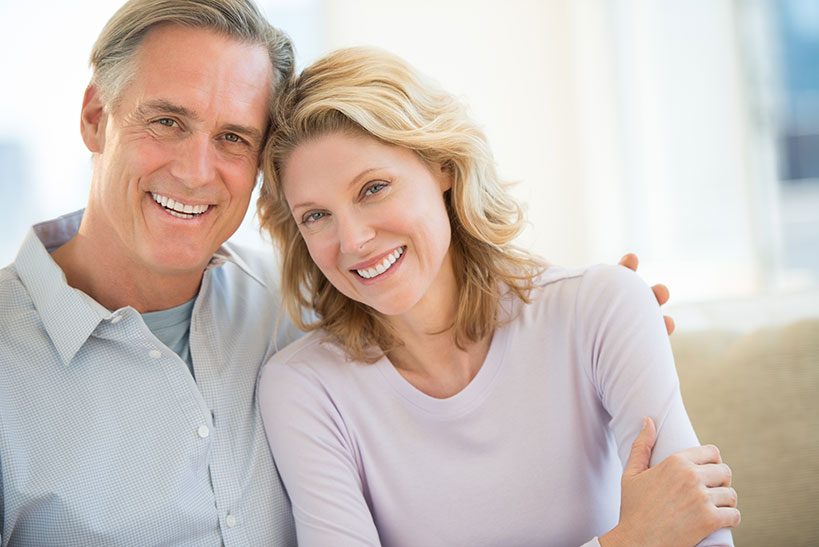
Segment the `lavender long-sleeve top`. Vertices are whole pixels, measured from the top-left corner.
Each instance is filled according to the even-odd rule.
[[[671,350],[659,308],[649,288],[632,272],[614,265],[571,271],[552,267],[545,273],[530,305],[509,297],[502,305],[515,319],[496,330],[483,366],[468,386],[452,397],[437,400],[417,390],[384,358],[372,365],[346,362],[342,351],[319,330],[274,355],[260,374],[259,401],[270,445],[291,499],[300,546],[561,546],[598,545],[597,538],[618,524],[621,473],[645,415],[653,417],[659,429],[651,465],[678,451],[699,444],[683,405]],[[733,545],[730,532],[722,529],[705,540],[702,545]]]

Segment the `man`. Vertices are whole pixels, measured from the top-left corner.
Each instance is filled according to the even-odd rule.
[[[33,228],[13,265],[0,272],[0,533],[3,545],[295,545],[290,506],[271,460],[255,405],[254,389],[258,366],[275,350],[276,311],[275,266],[224,243],[238,227],[246,211],[257,176],[274,92],[291,75],[293,60],[290,40],[267,23],[250,0],[131,0],[113,16],[94,45],[91,61],[95,73],[83,99],[81,134],[94,159],[91,190],[86,210]]]
[[[13,264],[0,271],[0,545],[69,546],[197,545],[256,546],[295,545],[295,536],[289,504],[267,446],[255,403],[255,383],[259,365],[289,338],[289,324],[278,325],[276,266],[264,257],[225,243],[243,219],[258,172],[259,156],[268,128],[271,100],[292,71],[293,55],[289,39],[267,23],[250,0],[130,0],[113,16],[94,45],[91,60],[94,73],[83,100],[80,134],[93,156],[92,186],[86,209],[33,227]]]

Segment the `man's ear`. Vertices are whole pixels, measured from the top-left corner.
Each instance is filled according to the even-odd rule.
[[[81,114],[81,134],[87,148],[93,153],[100,153],[103,151],[105,138],[105,130],[107,118],[99,89],[95,84],[90,84],[86,90],[83,99]]]

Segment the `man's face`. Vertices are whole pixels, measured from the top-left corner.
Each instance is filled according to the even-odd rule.
[[[163,274],[200,274],[216,249],[239,227],[247,208],[258,172],[259,156],[267,126],[272,74],[271,63],[264,47],[243,43],[207,30],[168,25],[151,29],[138,50],[134,76],[114,104],[102,111],[98,90],[89,89],[83,108],[83,137],[91,150],[96,153],[92,187],[86,214],[90,237],[99,238],[108,262],[136,273]]]

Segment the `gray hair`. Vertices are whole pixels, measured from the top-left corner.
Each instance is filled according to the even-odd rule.
[[[294,56],[292,44],[288,36],[274,27],[266,20],[252,0],[128,0],[109,20],[92,48],[90,62],[93,72],[91,83],[99,88],[105,103],[114,104],[133,76],[136,51],[150,29],[160,24],[174,24],[188,27],[207,29],[244,42],[263,46],[268,52],[273,70],[272,92],[274,93],[293,76]]]

